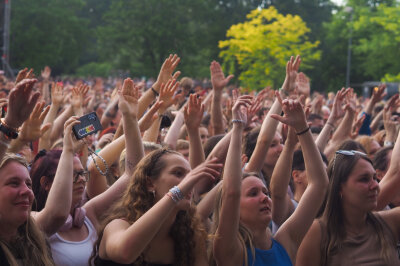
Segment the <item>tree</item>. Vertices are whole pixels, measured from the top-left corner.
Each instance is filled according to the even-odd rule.
[[[220,42],[219,46],[222,50],[220,55],[224,60],[224,66],[229,72],[233,72],[239,76],[239,80],[242,86],[252,89],[261,89],[269,85],[278,88],[283,81],[285,74],[285,65],[290,56],[300,54],[303,60],[302,69],[311,69],[313,64],[320,59],[320,53],[317,49],[319,42],[310,42],[307,35],[310,31],[299,16],[285,15],[281,15],[273,6],[266,9],[257,9],[248,14],[246,22],[234,25],[228,30],[227,35],[228,39]]]
[[[46,65],[51,66],[54,74],[67,73],[73,73],[79,65],[79,60],[85,49],[90,32],[87,28],[88,20],[77,16],[79,12],[85,5],[84,0],[71,0],[67,1],[51,0],[14,0],[12,3],[10,47],[11,56],[11,65],[16,68],[29,67],[33,67],[37,73]]]

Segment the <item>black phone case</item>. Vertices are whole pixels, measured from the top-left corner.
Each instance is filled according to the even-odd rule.
[[[79,118],[79,121],[82,123],[73,126],[73,131],[77,139],[81,139],[87,136],[95,133],[100,130],[102,130],[102,127],[100,121],[95,112],[94,112],[87,114]]]

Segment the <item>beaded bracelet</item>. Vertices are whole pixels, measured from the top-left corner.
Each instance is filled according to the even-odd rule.
[[[152,92],[154,93],[157,98],[159,95],[159,94],[152,86],[151,88]]]
[[[232,119],[232,123],[239,123],[246,124],[245,121],[238,119]]]
[[[310,127],[307,127],[306,129],[298,133],[296,133],[298,136],[304,134],[309,131]]]

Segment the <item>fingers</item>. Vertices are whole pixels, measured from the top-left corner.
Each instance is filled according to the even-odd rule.
[[[40,135],[43,136],[46,132],[47,131],[52,127],[52,124],[51,123],[47,123],[41,127],[40,131]]]

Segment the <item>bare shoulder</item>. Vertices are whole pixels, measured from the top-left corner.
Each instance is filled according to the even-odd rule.
[[[400,207],[397,207],[389,210],[380,211],[375,214],[377,214],[383,219],[395,235],[398,241],[400,238]]]
[[[320,224],[320,220],[314,220],[314,221],[299,247],[296,259],[296,265],[320,265],[321,254],[320,253],[320,249],[322,234],[322,229]]]

